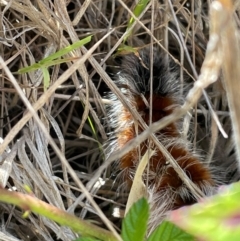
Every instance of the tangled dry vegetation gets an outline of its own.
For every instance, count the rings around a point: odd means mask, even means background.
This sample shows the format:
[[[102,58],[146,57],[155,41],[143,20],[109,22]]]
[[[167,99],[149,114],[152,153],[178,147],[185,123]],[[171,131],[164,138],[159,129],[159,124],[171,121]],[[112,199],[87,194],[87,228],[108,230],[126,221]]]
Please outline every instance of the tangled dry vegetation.
[[[119,221],[111,215],[114,207],[123,207],[125,197],[117,197],[113,184],[114,178],[110,163],[105,162],[102,144],[107,140],[107,133],[111,131],[107,125],[105,107],[110,103],[104,97],[109,88],[114,73],[119,70],[117,62],[113,57],[123,40],[127,25],[134,7],[137,1],[115,0],[88,0],[84,1],[64,0],[53,1],[49,0],[0,0],[1,12],[0,50],[1,82],[1,100],[0,135],[4,140],[0,147],[1,153],[1,185],[9,189],[13,189],[26,194],[26,184],[36,197],[62,209],[66,210],[83,219],[89,219],[102,226],[107,225],[102,215],[86,197],[88,191],[108,219],[118,225]],[[181,66],[182,74],[188,77],[188,81],[192,83],[196,80],[204,59],[209,35],[209,2],[200,0],[190,1],[175,0],[171,2],[167,0],[151,1],[133,25],[133,29],[128,39],[128,45],[135,47],[143,47],[153,44],[164,50]],[[205,94],[194,107],[191,119],[186,121],[187,126],[191,121],[193,126],[192,141],[203,149],[209,163],[214,161],[221,170],[225,170],[224,181],[231,182],[238,179],[235,160],[234,147],[231,135],[232,126],[229,112],[224,84],[220,79],[207,88]],[[0,214],[1,220],[0,240],[73,240],[77,235],[69,229],[60,226],[48,219],[32,214],[23,220],[21,210],[10,205],[1,204]],[[92,39],[90,43],[64,56],[67,62],[48,67],[50,78],[50,87],[44,91],[43,82],[43,74],[41,69],[24,74],[16,74],[18,70],[41,60],[61,49],[92,34]],[[225,140],[219,131],[218,123],[230,137]],[[235,8],[236,12],[235,17],[239,25],[238,12],[240,7],[236,0]],[[214,112],[218,118],[218,122],[212,118]],[[210,111],[207,100],[211,103],[212,109]],[[94,51],[87,51],[94,47]],[[84,184],[86,190],[81,189]],[[230,53],[235,54],[234,49]]]

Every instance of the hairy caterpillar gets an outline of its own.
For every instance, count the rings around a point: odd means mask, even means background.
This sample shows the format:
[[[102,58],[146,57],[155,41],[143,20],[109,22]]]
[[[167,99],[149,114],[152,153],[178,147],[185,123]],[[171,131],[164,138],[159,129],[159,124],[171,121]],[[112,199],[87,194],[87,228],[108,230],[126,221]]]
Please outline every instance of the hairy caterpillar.
[[[190,191],[167,160],[163,153],[152,144],[151,149],[155,149],[155,155],[150,158],[148,170],[144,172],[144,180],[148,190],[150,200],[151,210],[150,227],[153,228],[162,220],[167,211],[176,209],[185,205],[194,204],[196,200]],[[121,70],[117,75],[115,82],[130,104],[134,108],[138,111],[146,123],[150,123],[150,56],[149,49],[144,49],[139,51],[138,56],[134,54],[129,54],[123,57],[121,66]],[[182,119],[169,125],[156,133],[155,133],[158,138],[186,174],[198,187],[205,195],[211,195],[215,188],[215,183],[214,176],[209,167],[205,166],[199,155],[193,152],[190,143],[182,138]],[[163,54],[155,50],[153,54],[152,73],[152,122],[155,122],[172,113],[174,109],[182,104],[184,99],[181,93],[181,84],[179,78],[178,69],[174,63],[166,58]],[[122,104],[112,92],[109,96],[113,103],[109,111],[110,121],[115,133],[107,151],[110,152],[121,149],[131,140],[143,131],[139,125],[137,129],[131,113]],[[132,150],[122,157],[118,162],[118,167],[125,182],[131,185],[139,161],[149,147],[149,141],[144,141],[139,147]]]

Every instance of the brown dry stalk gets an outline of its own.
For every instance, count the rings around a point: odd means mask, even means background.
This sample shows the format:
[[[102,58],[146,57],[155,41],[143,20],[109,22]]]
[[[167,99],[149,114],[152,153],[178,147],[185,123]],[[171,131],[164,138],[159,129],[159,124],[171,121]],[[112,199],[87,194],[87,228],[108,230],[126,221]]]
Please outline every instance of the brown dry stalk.
[[[238,29],[234,20],[234,7],[231,1],[220,0],[215,2],[212,8],[215,14],[215,21],[223,20],[221,25],[222,31],[220,36],[222,56],[223,61],[224,61],[222,66],[225,86],[227,94],[228,102],[230,110],[230,114],[232,122],[235,145],[237,158],[240,166],[240,100],[239,96],[240,86],[240,57]]]

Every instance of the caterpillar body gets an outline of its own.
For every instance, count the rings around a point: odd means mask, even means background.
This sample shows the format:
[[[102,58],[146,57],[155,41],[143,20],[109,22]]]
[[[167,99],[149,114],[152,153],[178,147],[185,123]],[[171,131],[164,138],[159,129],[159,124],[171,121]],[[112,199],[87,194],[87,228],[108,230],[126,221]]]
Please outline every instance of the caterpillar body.
[[[157,121],[170,114],[183,103],[184,98],[181,94],[181,85],[177,67],[175,63],[164,56],[161,52],[153,51],[152,72],[152,106],[150,106],[150,63],[150,52],[148,48],[138,51],[138,55],[132,53],[123,57],[121,66],[121,70],[117,75],[115,82],[132,107],[139,112],[146,124],[150,124],[150,107],[152,108],[152,123]],[[150,158],[147,169],[144,174],[143,178],[149,194],[149,201],[151,208],[151,217],[148,225],[153,228],[160,223],[167,211],[173,210],[183,206],[195,203],[196,199],[167,160],[164,154],[152,144],[150,148],[155,150],[155,154]],[[188,177],[192,180],[205,195],[211,195],[215,188],[215,181],[210,169],[204,163],[201,157],[192,151],[191,144],[182,137],[182,120],[178,120],[162,129],[155,134]],[[110,121],[114,131],[113,137],[110,142],[108,152],[120,150],[131,140],[144,130],[139,126],[136,129],[136,124],[130,112],[112,92],[109,96],[113,103],[109,111]],[[125,182],[131,185],[136,169],[141,158],[149,148],[149,141],[144,141],[140,146],[130,151],[119,160],[117,160],[117,165]]]

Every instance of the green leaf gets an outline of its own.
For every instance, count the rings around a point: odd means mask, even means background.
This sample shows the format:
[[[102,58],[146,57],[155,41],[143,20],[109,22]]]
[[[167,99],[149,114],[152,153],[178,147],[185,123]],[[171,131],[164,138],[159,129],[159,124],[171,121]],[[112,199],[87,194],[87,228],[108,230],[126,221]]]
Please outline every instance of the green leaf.
[[[162,224],[157,227],[149,237],[147,240],[148,241],[160,241],[158,240],[165,241],[194,241],[195,239],[193,236],[185,232],[172,223],[165,221]]]
[[[125,53],[135,53],[133,54],[137,53],[137,48],[134,48],[130,46],[123,44],[121,44],[118,49],[118,51]]]
[[[123,44],[121,44],[117,50],[117,52],[112,56],[115,57],[120,55],[124,55],[132,53],[137,54],[138,52],[138,48],[134,48],[130,46]]]
[[[133,11],[133,13],[136,17],[141,16],[139,15],[143,12],[149,1],[150,0],[139,0],[138,4],[135,7]],[[130,30],[129,29],[135,21],[136,20],[132,17],[131,17],[128,23],[128,26],[126,31]],[[124,43],[126,41],[129,36],[130,36],[131,32],[129,32],[124,39]]]
[[[133,11],[133,12],[136,17],[140,16],[140,15],[144,10],[149,1],[150,0],[139,0],[138,4],[136,6]],[[129,28],[133,23],[135,21],[133,17],[132,17],[129,22],[128,25]]]
[[[220,192],[216,195],[212,197],[204,199],[200,203],[187,207],[176,210],[171,213],[170,220],[183,229],[195,236],[204,239],[211,241],[239,241],[240,239],[240,183],[236,183],[229,186],[222,187]]]
[[[50,76],[47,68],[42,67],[41,69],[43,73],[43,77],[44,87],[44,91],[46,91],[50,84]]]
[[[61,57],[66,54],[67,54],[72,51],[79,48],[84,45],[90,42],[92,37],[91,35],[87,37],[72,44],[62,49],[61,49],[55,53],[51,55],[40,61],[38,62],[41,64],[43,64],[50,61]]]
[[[40,68],[41,68],[41,64],[37,63],[34,64],[30,66],[29,66],[19,69],[17,73],[21,74],[26,73],[31,71],[36,70]]]
[[[70,60],[69,58],[64,60],[57,60],[57,59],[70,52],[82,46],[91,41],[91,37],[93,36],[89,36],[85,38],[74,43],[73,44],[66,47],[49,56],[30,66],[25,67],[18,70],[18,73],[21,74],[36,70],[40,68],[46,68],[50,66],[54,65],[58,63],[68,62]]]
[[[75,240],[73,241],[98,241],[100,240],[90,237],[81,237]]]
[[[146,233],[149,214],[149,206],[146,199],[144,198],[143,198],[133,204],[123,221],[122,227],[122,231],[121,235],[124,241],[143,241]]]

